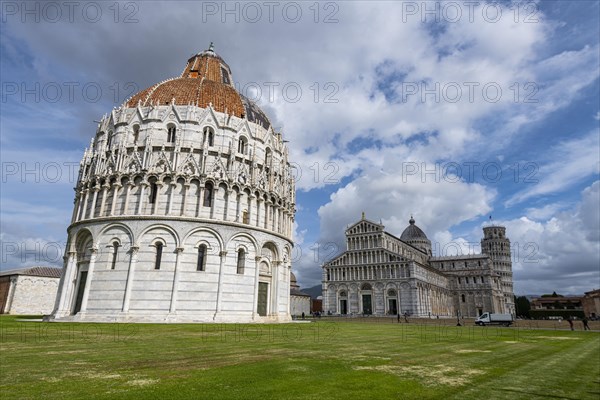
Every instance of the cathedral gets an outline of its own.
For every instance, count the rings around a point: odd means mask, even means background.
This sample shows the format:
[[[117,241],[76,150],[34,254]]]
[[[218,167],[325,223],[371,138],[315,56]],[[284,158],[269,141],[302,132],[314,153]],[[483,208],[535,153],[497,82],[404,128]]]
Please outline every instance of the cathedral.
[[[485,312],[515,314],[510,245],[504,227],[492,225],[484,227],[481,243],[482,254],[451,256],[433,256],[431,242],[411,217],[409,224],[399,238],[385,231],[383,224],[370,221],[363,215],[362,219],[346,229],[346,251],[324,264],[322,271],[323,304],[324,312],[339,315],[355,314],[368,315],[390,315],[405,314],[418,317],[476,317]]]
[[[186,322],[277,322],[290,320],[290,293],[292,234],[295,210],[295,189],[286,146],[281,134],[275,131],[266,115],[253,103],[235,90],[230,66],[215,52],[211,43],[210,48],[189,58],[180,76],[162,81],[136,94],[101,119],[93,138],[81,161],[61,278],[52,319],[59,321]]]

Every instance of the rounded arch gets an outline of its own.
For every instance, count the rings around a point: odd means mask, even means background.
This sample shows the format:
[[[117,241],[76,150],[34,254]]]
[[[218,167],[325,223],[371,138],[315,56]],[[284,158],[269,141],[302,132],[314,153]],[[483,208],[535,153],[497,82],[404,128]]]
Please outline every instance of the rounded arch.
[[[134,234],[130,227],[125,224],[117,222],[115,222],[107,225],[103,227],[99,233],[100,236],[104,235],[109,230],[114,228],[118,228],[123,230],[129,235],[130,241],[132,244],[134,241]]]
[[[252,243],[253,247],[252,249],[248,249],[246,250],[251,250],[255,253],[255,255],[258,250],[258,243],[255,238],[251,235],[247,233],[243,232],[238,232],[230,238],[227,244],[227,248],[232,243],[234,243],[234,240],[238,238],[242,237],[247,239]]]
[[[272,241],[265,241],[261,247],[261,255],[262,257],[270,259],[272,261],[278,261],[279,259],[279,251],[277,245]]]
[[[163,224],[152,224],[147,227],[140,233],[139,237],[140,239],[144,237],[148,232],[154,229],[163,229],[167,231],[172,235],[175,240],[175,244],[177,248],[181,245],[181,241],[178,233],[174,229],[167,225]]]
[[[83,228],[76,232],[74,237],[73,246],[72,250],[79,252],[83,249],[82,255],[85,251],[85,246],[87,246],[88,242],[92,245],[95,243],[94,237],[91,231],[87,228]]]
[[[216,240],[219,247],[219,249],[214,249],[220,251],[225,248],[224,241],[220,234],[215,230],[211,228],[205,227],[200,227],[190,230],[184,237],[182,243],[187,243],[190,237],[195,234],[197,233],[206,232],[212,235]]]

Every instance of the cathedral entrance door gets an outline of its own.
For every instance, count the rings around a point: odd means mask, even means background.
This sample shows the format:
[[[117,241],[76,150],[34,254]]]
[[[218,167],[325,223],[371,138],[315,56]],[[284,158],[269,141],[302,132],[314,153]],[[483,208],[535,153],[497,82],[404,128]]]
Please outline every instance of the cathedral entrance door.
[[[259,282],[257,305],[257,313],[261,316],[266,316],[267,314],[268,291],[268,283],[263,282]]]
[[[362,295],[363,310],[363,314],[367,314],[368,315],[372,314],[372,310],[371,295],[369,294],[366,294]]]
[[[80,310],[84,291],[87,279],[87,271],[82,271],[80,274],[78,287],[76,296],[75,305],[73,312],[73,314],[77,314]]]
[[[347,314],[347,300],[340,300],[340,314],[344,315]]]
[[[390,315],[394,315],[398,314],[397,307],[397,300],[395,299],[388,299],[388,312]]]

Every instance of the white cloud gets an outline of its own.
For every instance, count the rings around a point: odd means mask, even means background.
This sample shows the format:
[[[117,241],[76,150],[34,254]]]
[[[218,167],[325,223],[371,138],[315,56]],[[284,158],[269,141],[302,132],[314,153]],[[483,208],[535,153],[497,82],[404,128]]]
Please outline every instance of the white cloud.
[[[520,294],[533,293],[545,293],[562,290],[574,294],[597,288],[600,283],[600,211],[598,205],[600,201],[600,181],[597,181],[582,191],[581,200],[576,206],[564,211],[558,211],[544,221],[537,222],[525,217],[499,222],[507,227],[507,233],[512,243],[515,292]]]
[[[595,130],[582,137],[562,142],[553,147],[547,156],[548,160],[543,164],[536,166],[535,176],[532,175],[529,183],[526,182],[527,188],[516,193],[505,202],[505,206],[510,206],[538,196],[564,191],[569,188],[600,172],[600,157],[598,151],[600,144],[599,132]]]

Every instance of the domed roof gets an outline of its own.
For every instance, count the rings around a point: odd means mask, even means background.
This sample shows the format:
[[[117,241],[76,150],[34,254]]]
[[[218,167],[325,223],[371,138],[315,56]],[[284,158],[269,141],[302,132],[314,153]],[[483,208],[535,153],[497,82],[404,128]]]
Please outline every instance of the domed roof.
[[[137,93],[124,103],[124,107],[130,107],[171,104],[180,105],[195,105],[204,109],[210,105],[217,111],[247,119],[262,126],[266,129],[270,127],[270,122],[265,114],[254,104],[235,89],[230,68],[221,57],[214,52],[212,42],[209,49],[193,56],[189,59],[181,75],[158,83]]]
[[[294,273],[292,272],[290,272],[290,288],[293,289],[299,289],[299,285],[298,285],[296,277]]]
[[[415,221],[411,215],[409,222],[409,226],[405,229],[401,235],[400,239],[404,241],[421,240],[428,240],[426,235],[419,227],[415,225]]]

